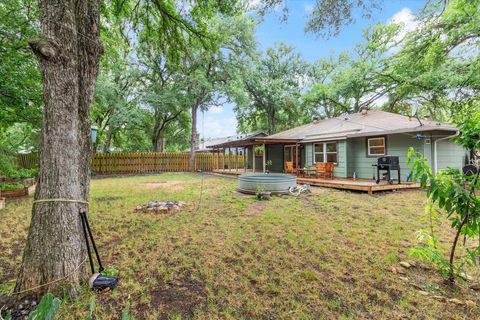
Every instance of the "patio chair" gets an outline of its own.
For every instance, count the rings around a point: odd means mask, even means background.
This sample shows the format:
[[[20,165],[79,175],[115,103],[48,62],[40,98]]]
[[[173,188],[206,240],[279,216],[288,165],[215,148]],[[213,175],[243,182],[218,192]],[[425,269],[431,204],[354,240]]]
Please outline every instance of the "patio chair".
[[[334,177],[334,163],[332,162],[327,162],[326,165],[326,178],[329,175],[332,180]]]
[[[328,176],[333,179],[334,175],[334,163],[332,162],[328,162],[326,163],[322,162],[318,162],[315,164],[316,168],[316,173],[317,177],[320,176],[324,176],[322,177],[327,178]]]
[[[284,169],[285,173],[292,173],[292,174],[296,173],[296,168],[294,168],[293,163],[292,161],[286,161],[285,163],[285,167]]]

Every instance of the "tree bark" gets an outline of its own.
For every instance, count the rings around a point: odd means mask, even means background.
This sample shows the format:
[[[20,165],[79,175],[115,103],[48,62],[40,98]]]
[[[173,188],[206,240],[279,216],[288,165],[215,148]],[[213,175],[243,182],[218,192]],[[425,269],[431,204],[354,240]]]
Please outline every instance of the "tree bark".
[[[267,108],[267,120],[268,134],[272,134],[276,133],[275,113],[275,108],[273,107],[271,108]]]
[[[103,152],[106,153],[109,151],[111,143],[113,136],[113,126],[109,125],[107,133],[107,135],[103,149]]]
[[[168,113],[160,116],[160,111],[157,110],[155,113],[155,121],[151,136],[152,148],[152,152],[163,152],[165,148],[165,130],[170,123],[179,117],[183,110],[178,111],[174,113]]]
[[[164,152],[164,145],[165,139],[162,132],[160,134],[152,136],[152,152]]]
[[[189,169],[191,172],[195,171],[195,158],[197,142],[197,119],[198,105],[194,105],[191,110],[192,116],[192,122],[190,148]]]
[[[44,96],[43,124],[41,136],[38,182],[34,200],[52,199],[89,200],[90,167],[91,157],[91,133],[88,115],[93,98],[100,57],[103,51],[99,35],[99,17],[100,1],[96,0],[81,1],[69,0],[62,2],[51,0],[39,0],[39,8],[42,36],[28,41],[38,59],[42,73]],[[78,297],[80,281],[87,275],[85,261],[85,248],[79,213],[80,208],[87,209],[87,205],[74,202],[35,202],[32,209],[32,217],[22,263],[15,288],[15,293],[33,288],[29,293],[38,297],[49,291],[61,297],[65,294],[72,298]]]

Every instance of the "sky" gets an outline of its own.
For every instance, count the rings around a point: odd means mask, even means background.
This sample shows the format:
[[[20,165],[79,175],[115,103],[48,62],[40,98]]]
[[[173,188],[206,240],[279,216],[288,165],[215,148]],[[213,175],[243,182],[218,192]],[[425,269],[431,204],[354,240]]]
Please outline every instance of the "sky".
[[[300,53],[306,61],[313,62],[320,58],[328,57],[331,53],[336,54],[354,49],[355,44],[362,42],[362,33],[365,28],[378,22],[387,23],[392,21],[405,23],[405,30],[413,30],[416,26],[414,14],[424,6],[425,0],[384,0],[383,9],[373,12],[371,19],[363,19],[360,13],[356,14],[355,23],[351,25],[343,27],[339,35],[330,39],[318,38],[313,34],[304,32],[308,14],[310,13],[316,1],[296,0],[285,0],[289,13],[287,22],[281,22],[282,13],[272,12],[266,15],[254,34],[258,45],[258,49],[263,50],[278,42],[282,42],[292,46]],[[199,131],[202,139],[230,136],[237,134],[237,124],[232,103],[221,106],[213,107],[207,111],[199,114]]]

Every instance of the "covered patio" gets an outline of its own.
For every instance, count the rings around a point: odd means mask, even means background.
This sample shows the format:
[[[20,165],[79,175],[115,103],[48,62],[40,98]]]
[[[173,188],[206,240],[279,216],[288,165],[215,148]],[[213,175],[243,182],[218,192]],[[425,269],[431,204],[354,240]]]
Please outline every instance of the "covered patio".
[[[301,156],[302,150],[302,146],[297,140],[287,139],[267,139],[263,137],[252,137],[233,141],[229,141],[224,143],[210,146],[218,164],[214,172],[228,174],[239,174],[259,172],[285,172],[284,165],[286,161],[292,162],[296,171],[300,169],[302,161]]]

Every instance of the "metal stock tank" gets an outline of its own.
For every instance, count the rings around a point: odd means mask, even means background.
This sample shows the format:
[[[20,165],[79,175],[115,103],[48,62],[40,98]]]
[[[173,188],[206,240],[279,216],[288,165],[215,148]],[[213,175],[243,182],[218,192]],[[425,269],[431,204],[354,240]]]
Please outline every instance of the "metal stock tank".
[[[261,174],[243,174],[238,177],[238,191],[249,194],[254,194],[259,191],[264,192],[270,192],[273,194],[288,194],[289,188],[296,186],[296,177],[288,174],[263,173]]]

